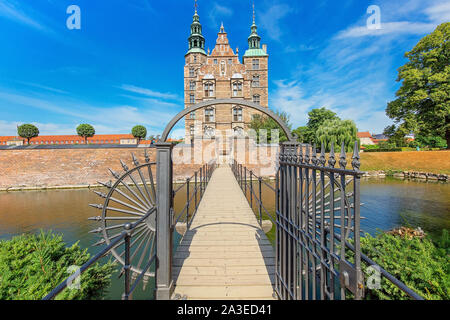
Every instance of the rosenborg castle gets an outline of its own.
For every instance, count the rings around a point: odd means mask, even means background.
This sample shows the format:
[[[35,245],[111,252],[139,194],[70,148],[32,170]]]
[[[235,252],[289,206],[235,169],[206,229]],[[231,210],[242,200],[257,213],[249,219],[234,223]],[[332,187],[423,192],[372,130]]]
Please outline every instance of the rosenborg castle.
[[[202,33],[202,26],[196,8],[190,31],[190,35],[188,39],[189,49],[185,56],[184,76],[185,108],[206,100],[219,99],[243,99],[255,102],[268,109],[268,62],[267,45],[261,45],[261,38],[257,32],[257,26],[255,22],[255,14],[253,14],[253,23],[250,28],[251,32],[248,38],[248,48],[240,61],[238,49],[233,50],[229,43],[227,32],[222,24],[220,28],[214,49],[205,51],[205,39]],[[232,132],[236,136],[242,136],[248,127],[254,115],[259,112],[242,107],[238,104],[232,105],[220,105],[198,110],[185,117],[186,142],[190,141],[196,136],[213,137],[220,131]]]

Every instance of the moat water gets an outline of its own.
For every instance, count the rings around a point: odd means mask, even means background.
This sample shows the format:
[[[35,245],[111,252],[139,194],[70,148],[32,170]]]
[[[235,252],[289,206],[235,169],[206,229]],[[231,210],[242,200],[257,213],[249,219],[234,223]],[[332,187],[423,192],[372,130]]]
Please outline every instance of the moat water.
[[[101,203],[100,199],[91,190],[51,190],[49,191],[36,191],[0,193],[0,240],[6,240],[23,233],[37,233],[41,230],[50,230],[62,234],[66,243],[70,245],[78,241],[82,248],[88,248],[88,253],[95,254],[102,248],[90,246],[98,240],[98,236],[87,232],[98,226],[96,222],[88,221],[87,217],[99,215],[99,211],[89,207],[88,203]],[[362,179],[361,188],[361,216],[366,217],[361,222],[361,229],[371,234],[375,234],[377,230],[388,230],[398,226],[407,225],[413,227],[420,227],[433,237],[439,237],[443,229],[450,229],[450,184],[446,183],[403,180],[391,178],[382,179],[374,178]],[[112,279],[112,284],[105,299],[120,299],[123,288],[123,278],[118,279],[116,273]],[[153,297],[153,286],[151,280],[144,293],[140,287],[133,297],[137,299],[148,299]],[[266,187],[263,191],[263,197],[267,209],[274,211],[274,199],[273,192]],[[179,213],[184,205],[185,199],[181,193],[175,200],[175,211]]]

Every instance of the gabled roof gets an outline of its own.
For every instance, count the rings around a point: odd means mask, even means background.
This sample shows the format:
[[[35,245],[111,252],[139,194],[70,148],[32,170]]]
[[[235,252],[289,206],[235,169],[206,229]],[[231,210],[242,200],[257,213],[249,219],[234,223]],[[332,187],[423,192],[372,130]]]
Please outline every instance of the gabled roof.
[[[371,134],[369,133],[371,132],[358,132],[357,135],[358,138],[372,138]]]

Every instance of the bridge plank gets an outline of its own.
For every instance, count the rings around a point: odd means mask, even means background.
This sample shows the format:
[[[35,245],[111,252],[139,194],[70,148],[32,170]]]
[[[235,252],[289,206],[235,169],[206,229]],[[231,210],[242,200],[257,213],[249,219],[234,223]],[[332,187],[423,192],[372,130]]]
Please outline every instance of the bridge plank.
[[[173,275],[175,283],[175,294],[186,295],[188,299],[272,299],[275,268],[275,261],[273,247],[260,227],[254,214],[233,175],[229,166],[220,166],[215,170],[204,195],[190,229],[184,236],[174,256],[173,263]]]

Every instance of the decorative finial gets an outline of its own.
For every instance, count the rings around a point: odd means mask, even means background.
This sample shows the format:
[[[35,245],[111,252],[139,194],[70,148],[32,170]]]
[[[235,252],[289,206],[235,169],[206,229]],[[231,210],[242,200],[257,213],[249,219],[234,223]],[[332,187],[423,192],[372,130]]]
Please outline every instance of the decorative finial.
[[[253,9],[253,24],[255,24],[255,6],[254,1],[252,5]]]
[[[220,33],[224,33],[224,27],[223,22],[221,22]]]
[[[195,13],[197,14],[198,5],[197,0],[195,0],[195,6],[194,4],[195,8]]]

